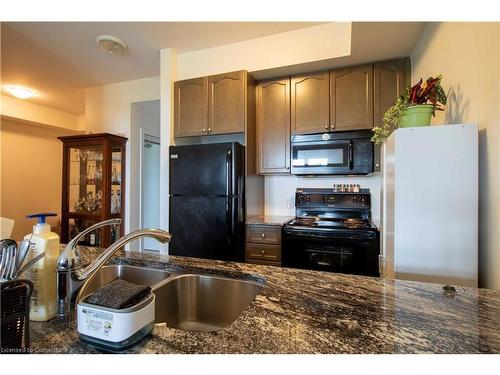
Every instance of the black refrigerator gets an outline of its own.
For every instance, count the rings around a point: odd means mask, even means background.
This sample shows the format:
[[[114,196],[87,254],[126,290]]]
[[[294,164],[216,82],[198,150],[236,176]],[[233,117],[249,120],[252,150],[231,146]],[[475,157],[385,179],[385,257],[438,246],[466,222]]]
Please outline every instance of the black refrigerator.
[[[244,172],[245,168],[244,157],[244,147],[237,142],[225,143],[179,146],[170,146],[170,165],[169,230],[172,236],[168,254],[211,259],[239,261],[244,261]]]

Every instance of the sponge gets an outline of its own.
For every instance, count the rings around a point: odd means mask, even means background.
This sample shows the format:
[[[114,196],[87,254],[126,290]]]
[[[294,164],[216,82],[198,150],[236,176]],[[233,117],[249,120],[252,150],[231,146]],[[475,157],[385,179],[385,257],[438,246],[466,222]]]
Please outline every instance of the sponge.
[[[116,309],[124,309],[136,305],[150,295],[151,289],[149,286],[139,285],[131,283],[122,279],[117,278],[88,297],[86,301],[87,303],[101,306]]]

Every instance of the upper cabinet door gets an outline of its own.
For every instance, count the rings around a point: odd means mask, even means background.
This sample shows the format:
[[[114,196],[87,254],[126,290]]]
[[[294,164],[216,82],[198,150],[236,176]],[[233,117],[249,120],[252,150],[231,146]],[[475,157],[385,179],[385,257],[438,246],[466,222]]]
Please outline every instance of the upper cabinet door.
[[[292,133],[313,133],[329,131],[329,72],[324,72],[298,76],[291,78],[291,127]]]
[[[257,143],[258,151],[257,155],[258,167],[258,173],[264,174],[269,173],[289,173],[290,169],[290,78],[284,79],[272,80],[259,83],[257,87]]]
[[[406,86],[410,84],[410,58],[400,59],[378,62],[374,63],[374,126],[381,126],[383,123],[383,118],[385,113],[394,103],[399,96],[403,94]],[[374,158],[374,171],[377,172],[381,170],[381,149],[380,145],[375,145]]]
[[[374,64],[374,126],[381,126],[383,122],[383,118],[385,113],[394,103],[398,97],[404,93],[404,89],[407,84],[406,80],[405,67],[409,63],[409,59],[398,59],[388,61],[378,62]]]
[[[208,77],[202,77],[200,78],[179,81],[174,83],[174,137],[183,137],[203,135],[207,134],[208,124]]]
[[[245,132],[245,127],[246,111],[245,107],[246,97],[246,71],[238,71],[234,72],[221,74],[208,77],[209,93],[209,128],[209,134],[223,134]]]
[[[338,131],[348,130],[371,129],[373,126],[373,64],[364,65],[332,70],[330,77],[330,129]]]

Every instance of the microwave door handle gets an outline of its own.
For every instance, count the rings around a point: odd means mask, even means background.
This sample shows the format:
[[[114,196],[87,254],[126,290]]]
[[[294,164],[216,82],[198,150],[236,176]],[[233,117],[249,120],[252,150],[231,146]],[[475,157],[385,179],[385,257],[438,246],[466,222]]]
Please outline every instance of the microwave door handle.
[[[350,139],[348,149],[349,147],[348,154],[348,161],[349,169],[352,170],[353,168],[353,141],[351,140]]]

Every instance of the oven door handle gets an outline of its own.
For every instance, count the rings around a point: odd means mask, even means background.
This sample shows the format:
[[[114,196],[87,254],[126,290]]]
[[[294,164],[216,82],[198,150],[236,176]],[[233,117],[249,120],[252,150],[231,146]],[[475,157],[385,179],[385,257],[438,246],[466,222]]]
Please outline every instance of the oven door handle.
[[[348,161],[349,169],[352,170],[353,168],[353,141],[351,140],[349,141],[348,152]]]
[[[335,255],[339,255],[338,253],[334,253],[325,251],[320,251],[308,249],[305,249],[310,261],[318,265],[323,266],[330,266],[334,265],[334,261],[331,257]]]

